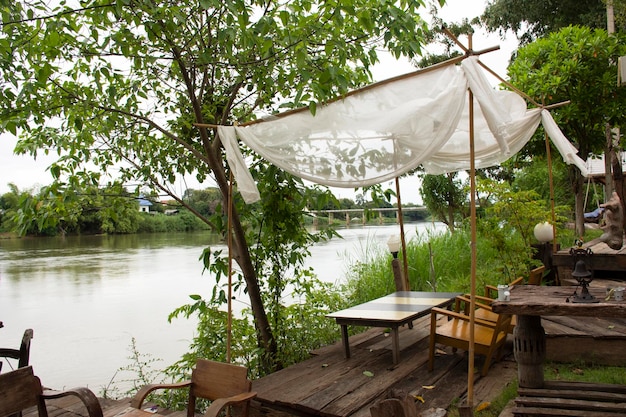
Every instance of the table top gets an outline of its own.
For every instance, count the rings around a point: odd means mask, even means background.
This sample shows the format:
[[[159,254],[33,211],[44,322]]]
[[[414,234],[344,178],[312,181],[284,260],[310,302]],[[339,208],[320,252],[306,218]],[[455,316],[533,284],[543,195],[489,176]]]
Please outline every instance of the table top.
[[[575,291],[581,295],[581,288],[576,286],[545,286],[519,285],[512,288],[510,292],[510,301],[493,301],[492,306],[494,312],[500,313],[535,316],[584,316],[607,317],[626,317],[626,300],[617,301],[613,298],[605,301],[606,289],[590,287],[588,292],[600,301],[596,303],[577,303],[573,302]]]
[[[401,323],[428,314],[433,307],[444,307],[453,302],[455,297],[462,293],[438,292],[398,291],[383,297],[352,307],[332,313],[327,315],[327,317],[336,319],[338,323],[345,322],[365,322],[362,324],[374,325],[378,322],[385,324]]]

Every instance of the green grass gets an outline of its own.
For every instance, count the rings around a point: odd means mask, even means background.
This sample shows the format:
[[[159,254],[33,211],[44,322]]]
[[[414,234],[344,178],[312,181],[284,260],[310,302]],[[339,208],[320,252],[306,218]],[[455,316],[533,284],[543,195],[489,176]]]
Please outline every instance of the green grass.
[[[544,368],[544,376],[546,380],[572,381],[596,383],[617,384],[626,385],[626,368],[615,366],[606,366],[581,363],[563,363],[547,362]]]

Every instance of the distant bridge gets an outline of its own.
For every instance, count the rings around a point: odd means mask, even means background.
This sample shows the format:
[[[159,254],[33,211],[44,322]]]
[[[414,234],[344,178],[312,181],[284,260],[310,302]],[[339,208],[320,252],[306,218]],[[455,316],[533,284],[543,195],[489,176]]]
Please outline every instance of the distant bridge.
[[[314,210],[307,212],[314,217],[314,225],[317,225],[318,220],[317,216],[324,215],[328,215],[328,224],[332,224],[335,214],[343,215],[345,219],[346,225],[353,223],[353,220],[358,220],[359,218],[364,225],[366,222],[366,217],[364,214],[365,211],[372,212],[379,212],[379,223],[383,224],[384,221],[383,216],[383,212],[395,212],[396,222],[399,222],[398,213],[398,207],[391,207],[389,208],[367,208],[345,209],[319,210]],[[430,214],[427,208],[423,206],[418,207],[402,207],[402,212],[421,212],[427,215]]]

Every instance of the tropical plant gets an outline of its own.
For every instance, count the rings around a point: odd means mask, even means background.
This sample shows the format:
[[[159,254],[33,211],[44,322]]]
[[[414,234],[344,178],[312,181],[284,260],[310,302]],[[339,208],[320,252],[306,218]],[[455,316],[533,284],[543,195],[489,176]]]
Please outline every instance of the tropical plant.
[[[530,43],[536,39],[571,25],[579,25],[602,29],[606,28],[607,12],[604,0],[589,0],[584,2],[577,0],[563,0],[556,2],[548,2],[541,0],[492,0],[487,5],[483,14],[479,19],[483,26],[492,32],[498,31],[503,37],[508,30],[514,32],[522,45]]]
[[[523,91],[536,102],[545,105],[569,101],[570,103],[552,111],[556,122],[564,133],[577,147],[579,156],[584,159],[593,154],[598,154],[604,151],[606,140],[605,130],[607,125],[622,126],[626,120],[626,91],[617,85],[617,63],[618,57],[626,54],[626,46],[621,35],[610,35],[604,30],[579,27],[568,27],[519,49],[517,57],[508,69],[510,80],[513,85]],[[577,168],[571,167],[570,172],[571,193],[576,196],[575,213],[577,234],[584,236],[584,180]],[[546,149],[541,136],[541,148]]]
[[[435,219],[446,224],[452,233],[455,229],[455,225],[469,216],[469,204],[467,192],[467,184],[464,184],[457,172],[439,175],[423,174],[420,192],[424,204]]]

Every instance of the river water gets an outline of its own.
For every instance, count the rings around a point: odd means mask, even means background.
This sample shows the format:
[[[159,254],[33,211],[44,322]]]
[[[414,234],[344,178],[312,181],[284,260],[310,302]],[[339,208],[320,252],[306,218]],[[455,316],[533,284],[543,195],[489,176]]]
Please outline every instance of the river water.
[[[175,308],[190,302],[189,294],[199,294],[208,298],[213,285],[209,273],[203,274],[200,259],[203,248],[225,249],[212,233],[179,233],[120,236],[86,236],[59,238],[33,238],[0,240],[0,320],[5,325],[0,331],[0,346],[18,348],[25,328],[34,328],[30,362],[45,386],[57,389],[86,386],[99,393],[113,377],[118,381],[117,369],[130,364],[131,342],[134,337],[138,351],[147,357],[161,360],[152,367],[163,368],[179,359],[186,350],[194,334],[196,322],[180,318],[168,324],[167,317]],[[386,240],[393,234],[400,233],[397,225],[382,226],[356,226],[339,230],[342,238],[313,246],[308,263],[322,280],[340,284],[345,278],[345,272],[354,261],[365,261],[374,253],[386,250]],[[407,240],[428,230],[442,230],[442,224],[412,223],[405,225]],[[4,363],[2,372],[10,370],[9,364]],[[246,295],[240,294],[237,298],[246,302]],[[243,306],[234,305],[235,311]]]

